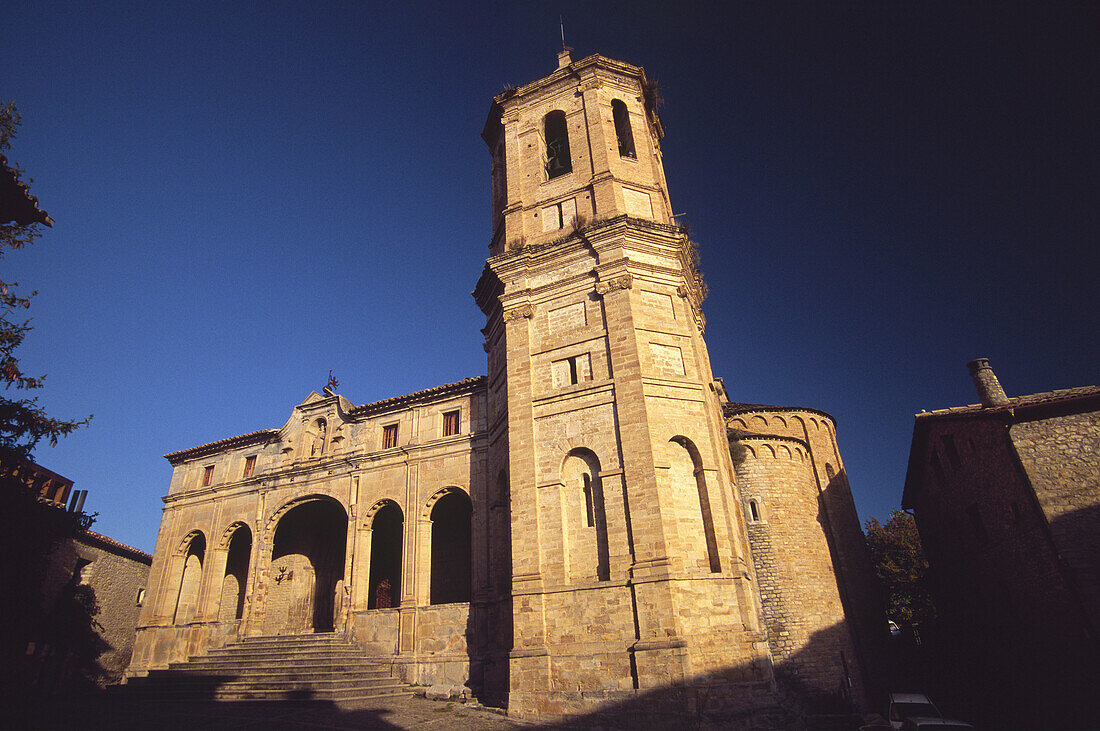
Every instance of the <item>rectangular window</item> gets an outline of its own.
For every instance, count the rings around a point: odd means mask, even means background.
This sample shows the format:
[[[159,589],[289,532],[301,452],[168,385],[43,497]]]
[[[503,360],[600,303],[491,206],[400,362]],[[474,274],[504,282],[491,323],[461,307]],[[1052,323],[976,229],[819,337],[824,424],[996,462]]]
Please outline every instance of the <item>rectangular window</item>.
[[[392,448],[397,446],[398,428],[397,424],[383,426],[383,431],[382,448],[385,449]]]
[[[562,360],[553,362],[551,366],[551,375],[552,383],[555,388],[570,385],[574,385],[592,380],[591,364],[590,355],[586,353]]]
[[[143,606],[145,595],[145,588],[139,588],[137,593],[136,602],[136,606],[140,607]]]
[[[254,473],[257,456],[253,455],[247,457],[244,465],[243,478],[250,478]]]
[[[448,412],[443,414],[443,436],[459,435],[460,419],[460,412],[456,410],[457,411]]]
[[[208,486],[212,484],[213,475],[214,471],[214,465],[209,465],[204,467],[204,471],[202,481],[202,486]]]

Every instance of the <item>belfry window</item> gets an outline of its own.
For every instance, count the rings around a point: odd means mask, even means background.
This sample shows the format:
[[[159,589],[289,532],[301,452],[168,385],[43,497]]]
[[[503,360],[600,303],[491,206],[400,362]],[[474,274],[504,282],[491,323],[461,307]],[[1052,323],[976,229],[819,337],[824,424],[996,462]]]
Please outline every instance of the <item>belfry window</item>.
[[[612,101],[613,117],[620,157],[636,159],[636,153],[628,111],[623,101],[617,99]]]
[[[566,117],[564,111],[556,110],[547,114],[544,120],[544,135],[546,143],[546,162],[547,180],[552,179],[572,172]]]

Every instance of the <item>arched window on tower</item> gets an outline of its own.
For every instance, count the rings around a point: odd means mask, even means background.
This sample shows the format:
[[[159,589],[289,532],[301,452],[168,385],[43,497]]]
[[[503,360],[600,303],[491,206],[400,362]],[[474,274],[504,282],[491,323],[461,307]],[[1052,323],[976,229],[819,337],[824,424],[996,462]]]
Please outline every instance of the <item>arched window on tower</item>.
[[[629,116],[625,103],[617,99],[612,101],[612,107],[614,123],[620,156],[636,159],[636,153]]]
[[[552,179],[572,172],[566,117],[564,111],[556,110],[546,115],[544,119],[544,134],[546,145],[546,162],[547,180]]]

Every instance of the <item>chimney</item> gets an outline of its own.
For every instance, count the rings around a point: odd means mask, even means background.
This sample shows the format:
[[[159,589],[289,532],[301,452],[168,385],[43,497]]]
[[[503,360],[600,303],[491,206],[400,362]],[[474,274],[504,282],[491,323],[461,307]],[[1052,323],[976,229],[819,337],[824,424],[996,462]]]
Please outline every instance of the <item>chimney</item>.
[[[572,62],[570,52],[571,48],[564,47],[558,54],[558,68],[560,69],[570,65]]]
[[[999,406],[1007,404],[1009,400],[998,379],[991,367],[987,358],[980,358],[967,363],[968,367],[983,408]]]

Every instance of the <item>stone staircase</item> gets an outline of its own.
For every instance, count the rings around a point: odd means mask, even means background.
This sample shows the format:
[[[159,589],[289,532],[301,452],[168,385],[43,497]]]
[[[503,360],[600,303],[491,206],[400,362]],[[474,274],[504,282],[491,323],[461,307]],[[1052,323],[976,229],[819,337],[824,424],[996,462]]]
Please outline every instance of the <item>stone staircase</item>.
[[[332,633],[245,638],[184,662],[170,663],[168,670],[153,670],[146,677],[132,678],[125,687],[129,695],[166,700],[271,701],[346,701],[395,696],[412,696],[412,691],[407,686],[392,678],[388,661],[365,655],[361,648]]]

